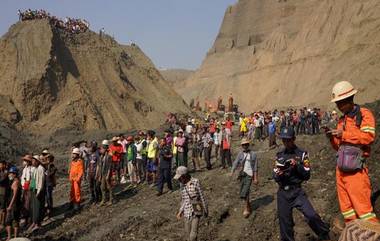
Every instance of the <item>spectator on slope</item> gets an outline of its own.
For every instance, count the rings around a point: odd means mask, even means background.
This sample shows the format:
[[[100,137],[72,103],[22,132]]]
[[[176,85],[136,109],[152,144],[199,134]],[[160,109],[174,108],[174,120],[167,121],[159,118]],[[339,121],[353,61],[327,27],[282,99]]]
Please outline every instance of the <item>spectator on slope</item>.
[[[102,140],[102,145],[99,151],[100,153],[100,160],[99,160],[97,169],[96,174],[96,178],[98,183],[100,183],[102,200],[100,204],[100,206],[104,205],[106,203],[107,197],[108,196],[109,203],[112,204],[113,202],[113,184],[111,178],[112,180],[112,165],[113,167],[112,156],[109,150],[109,144],[108,140]]]
[[[232,143],[231,136],[231,130],[227,128],[226,127],[226,123],[223,122],[222,124],[221,139],[221,168],[224,169],[226,168],[226,164],[229,166],[227,167],[232,167],[231,152],[231,141]],[[227,164],[226,162],[227,160]]]
[[[126,155],[127,149],[127,145],[128,143],[123,134],[119,135],[119,139],[118,143],[121,145],[122,149],[121,159],[120,163],[121,177],[120,183],[123,184],[127,183],[126,182],[126,177],[128,172],[127,165]]]
[[[197,241],[199,221],[202,216],[207,217],[208,215],[208,206],[201,187],[199,180],[192,177],[190,175],[187,168],[183,166],[177,167],[176,174],[173,178],[179,181],[182,185],[181,191],[181,195],[182,199],[180,208],[176,216],[178,220],[184,217],[185,227],[185,240],[193,241]]]
[[[30,185],[31,195],[31,201],[32,219],[32,223],[27,232],[33,232],[41,227],[41,223],[44,217],[45,192],[45,170],[40,162],[39,156],[35,155],[32,160],[32,164],[33,168],[32,169]]]
[[[97,168],[99,164],[100,158],[99,149],[98,151],[97,144],[95,147],[95,144],[92,148],[90,152],[89,158],[89,162],[86,173],[87,173],[87,178],[86,178],[89,184],[91,198],[89,203],[94,204],[101,200],[100,199],[101,195],[99,182],[97,181],[96,176]]]
[[[45,192],[46,190],[46,198],[45,196],[46,202],[46,213],[49,218],[50,218],[53,211],[53,191],[56,185],[56,175],[57,169],[54,164],[54,156],[51,154],[47,154],[46,158],[45,156],[43,163],[41,160],[41,163],[45,169],[46,170],[45,175],[46,173],[45,183],[46,187]]]
[[[7,165],[5,161],[0,161],[0,223],[2,225],[1,230],[4,226],[6,210],[6,205],[7,199],[6,201],[7,190],[9,185],[8,172],[6,165]]]
[[[22,158],[23,164],[22,163],[23,167],[21,178],[22,194],[22,201],[23,205],[22,209],[21,216],[25,221],[25,226],[27,226],[30,224],[31,220],[30,221],[31,215],[31,194],[30,185],[32,174],[32,156],[30,155],[26,155]]]
[[[6,218],[5,222],[7,234],[7,240],[11,240],[12,226],[13,228],[14,234],[14,238],[17,238],[18,236],[19,225],[22,205],[21,200],[21,185],[20,180],[18,177],[18,171],[16,167],[12,166],[9,170],[9,173],[8,178],[10,181],[10,186],[7,205],[6,214]]]
[[[205,127],[203,132],[202,139],[203,149],[204,155],[204,159],[206,164],[206,168],[209,170],[213,169],[212,168],[211,159],[211,153],[213,141],[212,137],[207,127]]]
[[[222,137],[222,133],[219,126],[218,127],[217,125],[216,130],[213,136],[213,142],[215,149],[215,160],[218,161],[220,155],[219,155],[221,148]]]
[[[128,172],[131,184],[134,185],[138,185],[136,184],[140,182],[138,175],[137,174],[137,159],[136,161],[137,154],[137,150],[136,146],[134,142],[134,138],[132,136],[128,136],[127,139],[127,146],[126,159],[128,168]]]
[[[250,196],[250,190],[252,182],[257,185],[258,183],[258,166],[257,157],[256,153],[249,148],[250,144],[249,139],[243,138],[241,142],[242,149],[237,156],[232,166],[230,175],[231,177],[239,166],[240,169],[238,175],[238,179],[241,183],[240,192],[240,198],[245,201],[245,204],[243,214],[244,218],[248,218],[251,213]]]
[[[150,130],[147,135],[147,139],[148,143],[147,148],[147,159],[148,157],[147,166],[147,175],[146,180],[148,181],[149,180],[149,176],[152,176],[152,180],[151,187],[154,187],[156,184],[157,164],[157,160],[158,150],[159,144],[154,131]]]
[[[167,183],[167,186],[170,191],[174,190],[173,189],[171,179],[172,179],[171,174],[172,161],[173,155],[172,156],[171,146],[167,144],[166,138],[162,138],[160,141],[159,156],[159,178],[157,188],[158,192],[157,194],[158,196],[162,195],[163,191],[164,183]]]
[[[183,130],[181,129],[178,131],[178,135],[176,139],[175,145],[177,149],[177,161],[176,166],[187,166],[185,154],[186,144],[186,139],[184,136]]]
[[[109,148],[110,153],[112,157],[112,176],[113,182],[118,183],[120,182],[121,172],[121,164],[123,148],[121,144],[118,143],[119,139],[120,138],[116,136],[112,138],[112,143]]]
[[[201,137],[198,130],[195,128],[193,128],[192,130],[193,134],[192,132],[190,143],[191,147],[193,167],[195,171],[199,171],[201,169],[200,164],[200,154],[201,150],[200,149],[201,141]]]

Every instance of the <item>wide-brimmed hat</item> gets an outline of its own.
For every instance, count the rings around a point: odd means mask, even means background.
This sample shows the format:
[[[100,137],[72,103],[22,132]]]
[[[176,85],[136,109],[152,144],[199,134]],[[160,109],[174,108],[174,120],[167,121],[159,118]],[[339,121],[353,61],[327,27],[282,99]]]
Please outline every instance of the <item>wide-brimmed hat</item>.
[[[43,155],[47,155],[51,153],[46,149],[45,148],[42,152]]]
[[[241,141],[241,145],[251,144],[250,143],[250,142],[247,138],[243,138]]]
[[[39,162],[40,162],[40,158],[39,155],[33,155],[32,159],[37,160]]]
[[[115,136],[114,136],[111,141],[114,142],[118,141],[121,139],[119,137]]]

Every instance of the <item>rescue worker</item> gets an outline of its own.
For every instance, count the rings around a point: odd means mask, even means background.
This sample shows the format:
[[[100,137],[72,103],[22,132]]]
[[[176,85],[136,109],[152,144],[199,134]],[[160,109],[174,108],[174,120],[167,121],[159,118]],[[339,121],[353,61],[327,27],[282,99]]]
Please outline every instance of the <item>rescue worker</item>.
[[[348,81],[341,81],[334,85],[332,92],[332,98],[331,102],[335,102],[338,109],[344,114],[338,121],[337,129],[331,129],[325,128],[326,134],[330,140],[334,149],[338,151],[336,174],[337,191],[338,195],[340,209],[347,223],[358,218],[375,222],[378,222],[370,200],[371,192],[371,187],[366,160],[370,155],[371,150],[370,145],[375,141],[375,120],[371,111],[354,103],[354,97],[357,91]]]
[[[295,133],[293,127],[284,127],[281,131],[280,136],[285,148],[276,154],[276,164],[273,171],[274,180],[280,185],[277,194],[277,209],[279,221],[281,241],[294,241],[294,231],[293,208],[297,208],[305,217],[310,227],[318,236],[320,240],[329,240],[329,226],[323,222],[320,217],[314,209],[309,200],[301,185],[301,183],[310,179],[310,164],[307,152],[296,146],[295,141]]]
[[[107,191],[109,195],[109,201],[111,205],[113,201],[113,189],[111,181],[112,163],[112,157],[110,153],[109,152],[109,144],[108,140],[103,140],[102,142],[102,146],[100,149],[100,161],[99,161],[96,173],[96,178],[99,183],[100,183],[102,200],[100,204],[100,206],[105,204],[106,203],[107,195]]]
[[[70,197],[70,201],[73,206],[75,211],[78,211],[80,207],[81,197],[81,184],[82,178],[84,175],[84,162],[80,157],[81,152],[80,152],[79,148],[74,148],[72,151],[72,159],[70,165],[69,174],[69,178],[71,185]]]

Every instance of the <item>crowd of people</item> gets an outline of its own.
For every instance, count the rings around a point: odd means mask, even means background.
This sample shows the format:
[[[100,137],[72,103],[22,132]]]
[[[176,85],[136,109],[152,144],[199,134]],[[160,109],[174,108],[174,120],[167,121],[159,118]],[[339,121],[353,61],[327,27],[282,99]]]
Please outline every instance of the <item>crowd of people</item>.
[[[208,204],[199,180],[190,175],[190,170],[197,172],[204,168],[209,170],[218,166],[221,170],[229,168],[231,177],[237,171],[240,184],[240,198],[244,201],[243,216],[247,218],[251,215],[250,186],[259,182],[257,153],[250,144],[255,141],[263,141],[267,136],[272,149],[274,143],[271,134],[281,139],[283,147],[274,158],[273,178],[278,184],[277,202],[281,241],[294,241],[292,209],[297,208],[303,213],[312,229],[321,240],[328,239],[329,228],[314,209],[302,188],[302,183],[310,179],[311,166],[307,151],[297,146],[295,142],[297,134],[317,134],[322,130],[330,140],[337,153],[337,177],[339,205],[347,223],[358,218],[378,222],[370,202],[370,186],[365,161],[370,151],[369,147],[374,139],[375,129],[373,116],[369,110],[354,104],[353,99],[354,91],[349,95],[348,87],[341,90],[343,98],[334,99],[339,110],[344,114],[344,118],[336,118],[337,112],[323,112],[317,109],[310,110],[306,109],[268,112],[258,112],[248,116],[241,115],[239,123],[227,117],[222,119],[208,117],[203,120],[196,118],[189,118],[178,120],[176,114],[169,114],[167,122],[169,126],[162,135],[157,135],[154,130],[140,131],[135,135],[115,135],[111,140],[105,139],[99,144],[95,141],[75,143],[72,147],[68,173],[70,185],[70,208],[75,212],[80,211],[83,200],[82,181],[88,182],[90,191],[90,204],[101,206],[115,204],[115,188],[121,185],[128,184],[132,186],[147,185],[156,189],[157,197],[174,191],[172,179],[180,183],[182,201],[177,216],[178,220],[184,218],[186,240],[197,240],[198,227],[202,217],[208,217]],[[20,222],[27,228],[27,232],[33,232],[41,227],[41,222],[53,213],[53,190],[56,184],[56,168],[54,164],[54,156],[45,150],[39,155],[27,155],[23,157],[23,168],[21,173],[16,167],[4,162],[0,162],[0,221],[6,228],[10,238],[12,229],[17,237]],[[234,124],[241,135],[241,150],[233,150],[237,155],[232,162],[232,131]],[[168,191],[164,192],[165,184]]]
[[[269,147],[272,148],[277,146],[276,141],[276,134],[278,134],[280,130],[286,127],[292,127],[295,131],[295,135],[312,135],[319,134],[322,128],[336,125],[338,121],[338,115],[336,111],[323,111],[318,108],[312,108],[314,109],[304,107],[298,110],[290,109],[286,111],[283,110],[279,111],[277,110],[265,112],[261,111],[255,112],[249,115],[241,114],[239,118],[240,135],[245,136],[250,140],[263,141],[268,138],[269,140]]]
[[[13,230],[14,238],[18,236],[20,224],[27,229],[27,232],[32,232],[40,228],[42,222],[45,217],[50,217],[53,209],[53,190],[56,184],[56,174],[57,170],[54,164],[54,156],[50,154],[48,150],[43,150],[41,155],[25,155],[22,159],[22,171],[20,172],[17,167],[4,161],[0,161],[0,228],[5,226],[9,240]]]
[[[19,20],[21,21],[25,21],[39,19],[48,19],[51,25],[66,32],[74,34],[86,32],[89,28],[89,24],[86,20],[82,19],[76,19],[67,17],[63,20],[51,15],[51,14],[44,10],[33,10],[29,9],[25,11],[18,10]]]

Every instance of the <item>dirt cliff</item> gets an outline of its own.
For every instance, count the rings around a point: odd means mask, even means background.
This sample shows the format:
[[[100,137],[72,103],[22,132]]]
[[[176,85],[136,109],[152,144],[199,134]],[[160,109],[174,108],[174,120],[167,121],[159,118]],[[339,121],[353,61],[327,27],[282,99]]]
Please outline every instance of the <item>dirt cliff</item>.
[[[265,1],[257,0],[242,0],[227,9],[218,36],[198,71],[176,90],[188,101],[198,95],[202,98],[216,98],[221,95],[227,96],[232,92],[243,111],[250,111],[259,108],[268,108],[289,106],[316,105],[328,104],[331,95],[330,91],[334,83],[341,80],[349,80],[361,90],[365,91],[365,95],[359,95],[357,100],[361,103],[373,101],[379,98],[380,94],[377,90],[379,86],[380,35],[377,30],[380,26],[380,2],[375,0],[358,1],[350,0],[290,0],[286,1],[276,0]]]
[[[180,87],[186,79],[187,79],[196,71],[184,69],[167,69],[165,70],[160,70],[160,72],[162,75],[169,83],[175,89],[180,88]]]
[[[42,128],[47,131],[53,131],[64,128],[80,130],[93,130],[97,129],[114,130],[159,126],[165,118],[167,112],[178,112],[187,113],[188,109],[182,98],[170,87],[150,60],[136,45],[130,46],[121,45],[108,36],[101,36],[91,31],[75,35],[69,35],[54,28],[45,20],[34,20],[25,22],[19,22],[11,27],[7,33],[0,39],[0,111],[6,120],[15,122],[17,127],[37,132]]]

